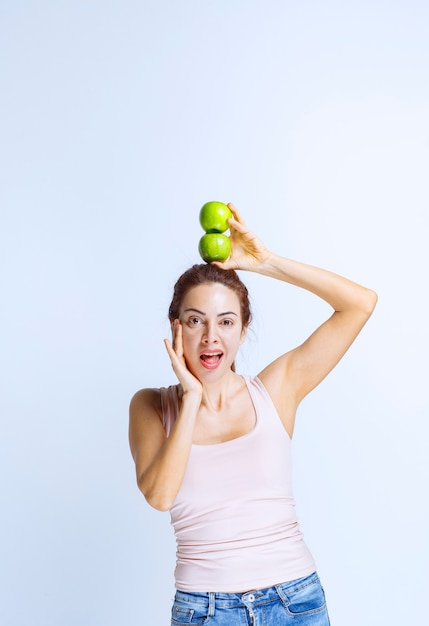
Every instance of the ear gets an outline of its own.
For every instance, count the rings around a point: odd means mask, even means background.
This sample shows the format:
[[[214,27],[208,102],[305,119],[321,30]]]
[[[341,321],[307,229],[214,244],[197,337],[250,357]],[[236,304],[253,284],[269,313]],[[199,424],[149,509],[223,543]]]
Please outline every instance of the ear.
[[[244,343],[247,333],[248,326],[243,326],[241,333],[240,341],[240,345],[242,345]]]

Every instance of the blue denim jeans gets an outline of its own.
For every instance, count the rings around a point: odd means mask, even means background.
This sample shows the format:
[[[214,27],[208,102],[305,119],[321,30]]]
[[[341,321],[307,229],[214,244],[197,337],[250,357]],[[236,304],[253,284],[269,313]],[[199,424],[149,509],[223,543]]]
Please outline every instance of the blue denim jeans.
[[[324,591],[316,572],[309,576],[277,585],[269,588],[254,590],[243,593],[196,593],[177,591],[172,609],[172,615],[171,626],[180,626],[184,624],[193,624],[217,626],[330,626]]]

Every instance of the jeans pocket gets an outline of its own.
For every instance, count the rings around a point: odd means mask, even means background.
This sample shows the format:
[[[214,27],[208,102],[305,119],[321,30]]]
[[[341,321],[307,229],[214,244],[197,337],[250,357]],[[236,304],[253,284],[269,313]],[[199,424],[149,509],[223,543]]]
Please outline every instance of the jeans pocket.
[[[208,624],[209,619],[206,607],[195,605],[194,606],[180,602],[175,601],[172,608],[172,613],[171,626],[180,626],[185,624],[198,625],[203,626],[204,624]]]
[[[326,608],[326,600],[323,588],[317,576],[311,576],[311,579],[306,582],[304,580],[302,585],[291,590],[284,589],[284,597],[282,600],[287,613],[291,616],[303,616],[323,612]]]

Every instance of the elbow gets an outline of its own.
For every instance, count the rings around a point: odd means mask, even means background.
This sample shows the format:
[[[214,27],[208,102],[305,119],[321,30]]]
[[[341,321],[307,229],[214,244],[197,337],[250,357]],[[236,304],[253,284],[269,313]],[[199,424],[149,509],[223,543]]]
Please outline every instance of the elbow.
[[[173,503],[173,502],[166,498],[155,495],[149,494],[144,494],[146,500],[150,506],[156,510],[161,512],[165,512],[169,511]]]
[[[138,482],[138,486],[140,490],[144,496],[147,502],[150,506],[158,511],[162,512],[166,512],[170,509],[172,505],[174,500],[167,496],[169,495],[161,493],[154,488],[151,488],[146,485],[143,476]]]
[[[371,289],[366,289],[365,310],[366,314],[367,312],[368,317],[370,317],[375,308],[376,305],[378,300],[378,296],[376,292]]]
[[[168,512],[171,507],[171,505],[166,504],[162,502],[151,501],[151,502],[147,499],[146,499],[150,506],[156,510],[160,512]]]
[[[166,497],[159,494],[153,494],[147,493],[149,494],[144,494],[146,500],[150,506],[156,510],[161,512],[165,512],[169,510],[172,505],[172,501],[168,500]]]

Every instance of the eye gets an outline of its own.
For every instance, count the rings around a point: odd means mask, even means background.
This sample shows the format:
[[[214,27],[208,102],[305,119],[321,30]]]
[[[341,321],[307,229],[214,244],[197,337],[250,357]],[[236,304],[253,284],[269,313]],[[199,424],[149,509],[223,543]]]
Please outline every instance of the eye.
[[[233,326],[234,323],[233,320],[229,319],[223,319],[221,323],[222,323],[223,326]]]
[[[202,323],[202,321],[199,317],[195,316],[193,316],[189,318],[187,323],[188,323],[189,326],[197,326]]]

